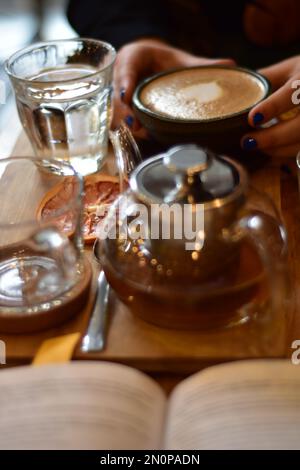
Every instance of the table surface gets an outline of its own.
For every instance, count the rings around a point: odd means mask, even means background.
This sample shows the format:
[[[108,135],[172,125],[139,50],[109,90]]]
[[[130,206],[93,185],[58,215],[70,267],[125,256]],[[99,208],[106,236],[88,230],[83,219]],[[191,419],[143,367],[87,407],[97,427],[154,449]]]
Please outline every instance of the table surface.
[[[256,352],[245,346],[245,331],[237,329],[229,335],[222,332],[213,336],[196,332],[185,332],[160,329],[147,324],[133,316],[126,307],[114,298],[110,308],[107,347],[103,353],[82,354],[78,345],[75,349],[73,359],[106,360],[115,361],[136,367],[160,378],[160,382],[168,389],[177,378],[195,371],[212,364],[228,360],[252,357],[272,357],[272,354]],[[297,315],[300,296],[300,263],[296,260],[300,259],[300,209],[297,176],[294,161],[290,160],[283,161],[271,161],[262,168],[254,172],[251,176],[252,186],[264,191],[271,197],[282,216],[288,231],[290,251],[289,255],[292,286],[293,323],[290,336],[288,340],[286,354],[290,354],[291,350],[289,346],[293,340],[300,339],[300,316]],[[57,328],[34,334],[26,335],[8,335],[0,334],[0,338],[6,342],[8,365],[30,363],[38,348],[45,339],[74,332],[84,333],[90,316],[93,292],[90,297],[90,301],[83,312],[67,323]],[[32,154],[31,146],[23,133],[14,148],[13,155],[23,156]],[[98,269],[92,258],[91,250],[87,248],[87,254],[90,258],[94,268],[94,279]],[[166,379],[171,375],[173,380]]]

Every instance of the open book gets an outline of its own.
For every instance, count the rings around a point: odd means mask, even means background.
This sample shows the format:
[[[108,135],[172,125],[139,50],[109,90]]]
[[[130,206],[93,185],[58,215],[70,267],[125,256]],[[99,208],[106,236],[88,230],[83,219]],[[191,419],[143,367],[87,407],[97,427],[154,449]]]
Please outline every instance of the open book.
[[[264,361],[245,361],[211,367],[190,377],[179,384],[168,399],[158,384],[144,374],[128,367],[116,364],[83,362],[48,366],[14,368],[0,372],[0,445],[1,449],[163,449],[275,449],[300,449],[300,369],[284,360]]]

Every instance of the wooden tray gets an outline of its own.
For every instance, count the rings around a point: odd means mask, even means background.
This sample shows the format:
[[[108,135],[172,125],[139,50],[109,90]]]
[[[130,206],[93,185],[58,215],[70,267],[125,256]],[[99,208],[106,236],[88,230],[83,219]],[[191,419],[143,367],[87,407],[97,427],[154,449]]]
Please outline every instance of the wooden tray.
[[[216,333],[183,332],[161,329],[146,323],[132,316],[128,309],[117,300],[113,298],[110,303],[110,320],[107,347],[103,353],[82,354],[78,345],[74,353],[74,359],[79,360],[89,359],[114,361],[130,365],[149,372],[186,374],[211,364],[224,361],[250,357],[275,357],[272,342],[266,342],[263,348],[255,347],[256,333],[244,327],[233,329],[229,335],[227,331]],[[297,182],[294,174],[288,174],[280,170],[280,164],[276,163],[254,173],[252,180],[253,185],[267,192],[273,199],[278,208],[282,212],[289,231],[290,238],[293,291],[293,298],[298,306],[300,282],[300,265],[297,261],[300,256],[300,215]],[[0,335],[0,339],[6,341],[8,364],[31,362],[37,349],[44,340],[51,337],[79,331],[84,334],[89,319],[93,293],[86,308],[73,320],[60,327],[37,334],[17,336]],[[27,155],[33,153],[23,134],[14,151],[15,155]],[[291,352],[290,346],[292,339],[300,339],[300,325],[299,316],[296,316],[292,331],[294,331],[287,345],[287,355]],[[108,172],[113,172],[113,164],[110,158],[108,162]],[[92,263],[96,274],[99,268],[96,263]],[[87,248],[87,254],[92,258],[91,250]],[[285,192],[283,199],[281,192],[283,187]]]

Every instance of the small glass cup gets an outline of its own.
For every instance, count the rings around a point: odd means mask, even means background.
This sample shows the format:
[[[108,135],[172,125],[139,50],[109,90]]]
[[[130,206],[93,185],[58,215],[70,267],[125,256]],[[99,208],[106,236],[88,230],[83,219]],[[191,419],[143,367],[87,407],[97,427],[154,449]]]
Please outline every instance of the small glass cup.
[[[77,172],[83,175],[94,173],[100,169],[107,154],[108,144],[108,135],[111,119],[112,72],[117,51],[109,44],[98,40],[78,39],[61,40],[35,44],[12,55],[6,63],[6,69],[15,91],[17,107],[21,121],[37,156],[43,157],[45,161],[52,158],[70,162]],[[56,171],[55,166],[48,167],[44,161],[43,165],[51,171]]]
[[[0,313],[17,314],[44,312],[65,302],[73,288],[79,285],[85,274],[85,265],[82,254],[83,245],[81,229],[83,180],[67,162],[46,161],[47,165],[61,170],[61,176],[39,171],[39,160],[35,158],[14,157],[0,160]]]

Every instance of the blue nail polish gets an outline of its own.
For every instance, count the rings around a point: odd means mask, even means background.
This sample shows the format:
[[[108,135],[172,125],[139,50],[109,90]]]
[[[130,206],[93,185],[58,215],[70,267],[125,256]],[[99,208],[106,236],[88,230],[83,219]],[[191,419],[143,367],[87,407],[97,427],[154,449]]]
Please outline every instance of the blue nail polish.
[[[133,116],[129,115],[127,117],[126,115],[125,121],[127,125],[131,128],[133,126],[134,120]]]
[[[259,112],[254,115],[253,122],[255,126],[262,124],[264,120],[264,116],[263,114]]]
[[[242,144],[243,149],[249,151],[254,150],[256,149],[258,145],[256,139],[252,138],[253,137],[249,137],[245,139]]]
[[[121,88],[120,93],[120,98],[123,102],[125,96],[125,92],[126,94],[125,88]]]

